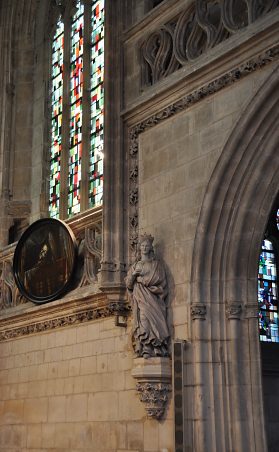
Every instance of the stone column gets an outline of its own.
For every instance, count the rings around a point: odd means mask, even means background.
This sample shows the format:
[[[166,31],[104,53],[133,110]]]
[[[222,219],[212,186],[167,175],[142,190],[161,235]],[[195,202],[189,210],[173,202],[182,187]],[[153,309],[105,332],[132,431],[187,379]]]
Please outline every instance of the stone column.
[[[207,314],[207,306],[203,303],[193,303],[191,307],[192,331],[193,343],[194,374],[193,407],[193,445],[197,451],[210,450],[211,440],[209,442],[207,425],[208,421],[207,409],[210,407],[210,393],[208,377],[207,373],[209,364],[208,361],[210,356],[209,349],[210,344],[208,339],[207,324],[208,322],[206,318]]]
[[[8,232],[12,222],[7,218],[6,211],[7,204],[9,200],[10,168],[10,164],[13,148],[13,143],[11,130],[13,126],[14,110],[14,99],[15,89],[13,81],[12,60],[12,25],[11,21],[14,16],[14,6],[10,2],[7,4],[1,4],[0,9],[0,32],[1,48],[0,59],[2,71],[0,90],[0,104],[1,108],[0,125],[0,213],[0,246],[5,246],[8,242]]]
[[[1,115],[0,158],[1,173],[0,174],[0,206],[1,210],[0,219],[1,226],[0,235],[0,242],[2,246],[7,244],[9,239],[9,228],[14,223],[19,229],[29,221],[30,206],[29,205],[30,195],[32,132],[34,89],[34,65],[35,61],[34,48],[34,22],[35,3],[29,0],[25,2],[24,1],[3,2],[1,10],[1,57],[2,79],[0,94]]]
[[[121,79],[122,57],[120,44],[122,25],[122,0],[109,0],[106,2],[105,21],[105,113],[104,138],[104,181],[103,220],[103,257],[101,267],[101,287],[103,291],[114,294],[113,299],[123,298],[125,290],[123,282],[125,274],[125,255],[126,243],[125,238],[127,234],[124,220],[125,210],[125,192],[126,182],[125,159],[123,145],[123,129],[120,111],[122,98]]]

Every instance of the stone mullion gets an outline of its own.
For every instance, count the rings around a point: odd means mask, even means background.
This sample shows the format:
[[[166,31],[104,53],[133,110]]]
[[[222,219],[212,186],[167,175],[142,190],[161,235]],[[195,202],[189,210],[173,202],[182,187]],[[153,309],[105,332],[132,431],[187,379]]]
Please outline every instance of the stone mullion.
[[[80,188],[81,202],[81,212],[87,209],[89,204],[88,200],[89,168],[90,137],[90,49],[91,51],[90,43],[91,21],[91,0],[84,0],[84,33],[83,68],[83,89],[82,112],[82,152],[81,175],[81,184]]]
[[[68,165],[70,141],[69,139],[70,135],[70,48],[71,22],[70,11],[67,7],[64,18],[64,66],[63,89],[63,99],[62,122],[62,143],[61,166],[61,176],[60,199],[60,210],[59,208],[60,218],[67,218],[68,190]]]

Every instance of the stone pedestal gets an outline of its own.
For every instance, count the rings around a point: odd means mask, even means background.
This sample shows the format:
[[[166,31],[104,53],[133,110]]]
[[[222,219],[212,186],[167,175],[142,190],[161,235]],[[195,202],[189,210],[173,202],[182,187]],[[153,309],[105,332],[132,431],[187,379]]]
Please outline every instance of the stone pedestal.
[[[138,358],[134,359],[134,366],[132,370],[132,376],[136,379],[137,383],[136,388],[141,401],[144,403],[146,410],[148,416],[159,420],[163,415],[168,401],[168,394],[171,390],[171,363],[170,358],[159,358],[151,358],[147,359],[143,358]]]

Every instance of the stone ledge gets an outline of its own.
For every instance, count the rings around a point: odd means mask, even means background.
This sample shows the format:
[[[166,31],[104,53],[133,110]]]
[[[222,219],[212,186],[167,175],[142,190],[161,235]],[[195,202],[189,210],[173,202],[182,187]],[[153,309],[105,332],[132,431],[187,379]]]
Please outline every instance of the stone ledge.
[[[127,317],[130,310],[128,304],[124,301],[113,301],[103,293],[98,292],[93,294],[86,293],[77,300],[77,298],[72,299],[68,298],[34,307],[31,303],[17,309],[6,311],[1,315],[0,336],[0,341],[12,339],[36,333],[58,328],[75,325],[96,319],[104,318],[113,316],[118,317]]]
[[[132,376],[137,380],[148,381],[155,380],[169,382],[171,381],[171,362],[170,358],[158,357],[159,358],[149,358],[148,359],[142,358],[134,358],[134,367],[132,370]]]

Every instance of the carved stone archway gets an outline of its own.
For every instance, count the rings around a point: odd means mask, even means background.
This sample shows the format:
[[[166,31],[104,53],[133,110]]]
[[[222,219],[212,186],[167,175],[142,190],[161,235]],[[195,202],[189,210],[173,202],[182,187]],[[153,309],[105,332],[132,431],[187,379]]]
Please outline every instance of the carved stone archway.
[[[231,135],[217,164],[207,188],[201,211],[194,245],[191,300],[194,386],[193,399],[193,428],[192,451],[212,451],[263,452],[267,450],[264,426],[260,350],[258,336],[257,275],[258,259],[261,242],[272,205],[278,192],[279,147],[279,69],[277,67],[262,86],[245,111]]]

